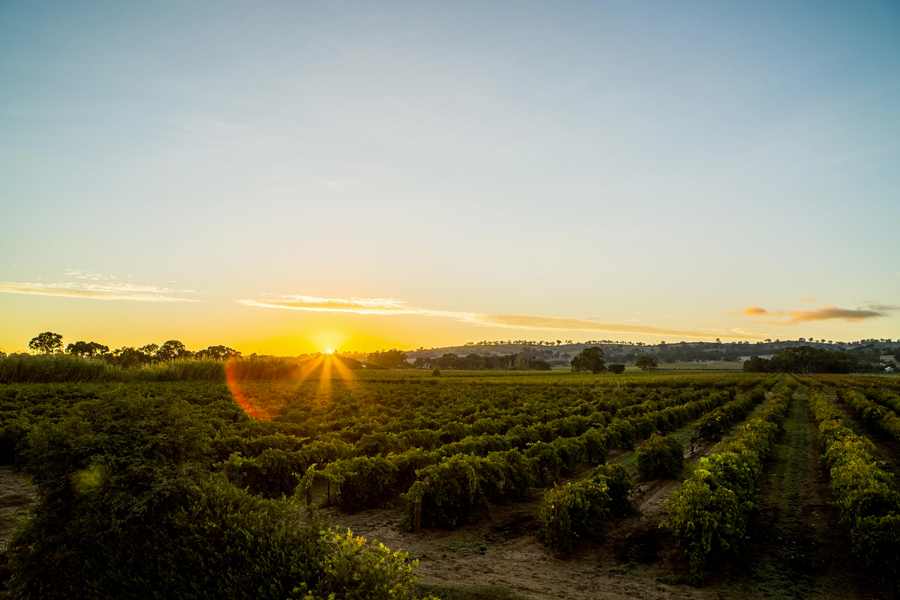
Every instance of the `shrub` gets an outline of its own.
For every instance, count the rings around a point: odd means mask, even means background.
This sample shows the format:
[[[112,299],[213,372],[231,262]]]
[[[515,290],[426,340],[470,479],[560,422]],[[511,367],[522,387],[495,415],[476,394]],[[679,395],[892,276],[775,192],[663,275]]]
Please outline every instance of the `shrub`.
[[[603,524],[608,518],[628,513],[633,509],[629,497],[632,485],[626,470],[620,465],[601,465],[586,480],[555,487],[545,495],[540,514],[541,522],[541,537],[551,550],[565,555],[570,554],[577,540],[594,540],[600,537]]]
[[[684,462],[683,457],[683,445],[674,436],[663,436],[655,434],[638,447],[636,454],[637,467],[640,478],[644,480],[660,477],[675,478],[682,471]]]
[[[489,500],[479,480],[480,458],[469,455],[458,454],[447,458],[437,464],[427,467],[420,472],[420,481],[415,483],[409,494],[420,498],[422,503],[422,524],[452,529],[464,524],[478,521],[484,516],[490,516],[490,507]]]

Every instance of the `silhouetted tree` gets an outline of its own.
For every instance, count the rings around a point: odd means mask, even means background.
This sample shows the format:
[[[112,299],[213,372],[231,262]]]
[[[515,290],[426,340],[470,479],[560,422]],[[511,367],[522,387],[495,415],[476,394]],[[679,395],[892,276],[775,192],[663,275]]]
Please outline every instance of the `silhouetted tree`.
[[[396,349],[386,351],[370,353],[366,359],[366,363],[377,367],[390,369],[393,368],[409,368],[406,354]]]
[[[240,352],[224,345],[218,345],[216,346],[210,346],[205,349],[199,351],[194,355],[198,358],[217,360],[225,360],[242,357]]]
[[[92,357],[102,355],[109,352],[108,346],[93,342],[78,341],[73,344],[71,343],[66,346],[66,353],[84,357]]]
[[[29,349],[42,354],[53,354],[62,350],[62,343],[63,335],[48,331],[40,334],[34,338],[29,343]]]
[[[157,359],[164,361],[193,357],[193,353],[186,348],[184,344],[176,340],[168,340],[157,350],[156,355]]]

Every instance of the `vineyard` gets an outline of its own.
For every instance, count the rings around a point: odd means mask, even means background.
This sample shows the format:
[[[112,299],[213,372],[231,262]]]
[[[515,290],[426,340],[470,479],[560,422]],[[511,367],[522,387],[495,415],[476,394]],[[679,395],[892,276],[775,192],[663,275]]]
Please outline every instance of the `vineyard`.
[[[117,597],[140,597],[136,590],[153,578],[149,567],[118,555],[158,553],[165,540],[178,540],[180,550],[165,560],[175,574],[160,595],[190,588],[189,597],[205,597],[183,571],[190,565],[210,565],[236,585],[256,586],[260,597],[437,597],[580,598],[677,597],[890,598],[900,577],[900,500],[896,480],[900,457],[900,379],[874,376],[687,373],[622,376],[567,373],[431,376],[430,372],[357,372],[350,376],[337,370],[268,380],[229,372],[227,384],[215,381],[121,381],[0,385],[0,462],[29,474],[40,498],[27,519],[3,525],[9,544],[0,573],[9,598],[68,597],[118,590]],[[90,573],[94,593],[77,587],[65,572]],[[289,563],[290,584],[262,583]],[[344,557],[311,567],[308,555]],[[276,523],[269,541],[246,540]],[[366,593],[350,590],[363,572]],[[125,573],[134,579],[127,585],[114,582]],[[224,557],[213,566],[203,553]],[[222,581],[205,584],[226,594]]]

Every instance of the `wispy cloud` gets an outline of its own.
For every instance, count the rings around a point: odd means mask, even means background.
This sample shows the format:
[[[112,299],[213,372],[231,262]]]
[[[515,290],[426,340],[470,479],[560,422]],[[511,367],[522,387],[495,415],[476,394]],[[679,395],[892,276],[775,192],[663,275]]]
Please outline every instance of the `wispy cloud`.
[[[521,329],[583,331],[660,335],[698,338],[714,338],[727,332],[721,331],[695,331],[629,324],[599,322],[595,320],[563,317],[548,317],[524,315],[512,315],[459,312],[412,307],[399,300],[379,298],[352,298],[340,299],[290,295],[251,300],[239,300],[244,306],[324,312],[353,313],[375,315],[414,315],[449,318],[464,322],[487,326]]]
[[[889,312],[898,309],[893,306],[870,303],[862,307],[854,309],[841,308],[829,305],[819,308],[807,310],[780,311],[770,311],[754,305],[739,311],[732,312],[732,314],[741,314],[753,317],[783,317],[783,320],[770,320],[766,323],[777,325],[792,325],[807,322],[834,320],[841,320],[851,322],[855,322],[887,316]]]
[[[446,316],[463,318],[469,313],[456,313],[448,311],[438,311],[418,308],[407,306],[404,302],[389,298],[358,298],[354,297],[345,299],[323,298],[300,295],[283,295],[261,300],[239,300],[238,302],[250,306],[324,312],[337,312],[380,315],[413,314],[432,316]]]
[[[799,300],[809,302],[818,302],[818,301],[815,297],[809,296],[806,296],[799,298]]]
[[[198,302],[199,300],[174,295],[194,292],[191,290],[139,285],[124,283],[105,282],[110,278],[105,276],[80,272],[76,270],[70,270],[66,275],[89,281],[104,281],[104,283],[89,283],[81,281],[56,283],[29,283],[0,281],[0,292],[7,293],[63,297],[103,300],[124,300],[150,302]]]

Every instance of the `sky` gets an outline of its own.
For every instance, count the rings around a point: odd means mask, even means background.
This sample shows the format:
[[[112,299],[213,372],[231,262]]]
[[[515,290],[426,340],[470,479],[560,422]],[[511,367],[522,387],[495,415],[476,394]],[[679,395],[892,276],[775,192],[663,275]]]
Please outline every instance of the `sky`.
[[[297,2],[6,2],[0,11],[0,350],[21,351],[43,330],[119,348],[178,339],[194,350],[219,343],[249,352],[291,355],[316,351],[435,347],[482,340],[608,339],[637,341],[900,338],[900,2],[873,2]]]

